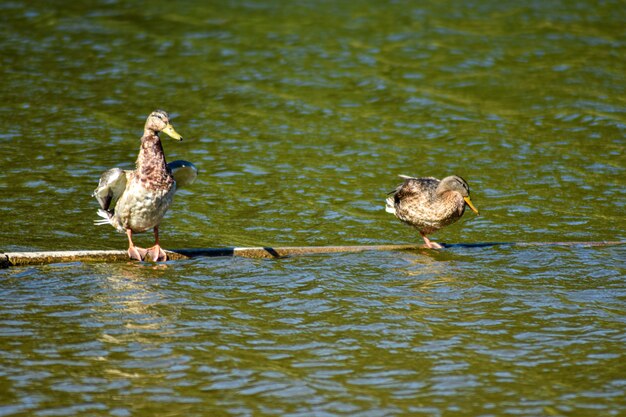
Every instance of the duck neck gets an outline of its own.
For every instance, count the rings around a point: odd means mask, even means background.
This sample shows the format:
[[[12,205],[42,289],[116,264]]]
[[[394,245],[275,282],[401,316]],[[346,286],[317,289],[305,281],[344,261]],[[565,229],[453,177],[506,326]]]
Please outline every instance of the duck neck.
[[[147,187],[169,186],[173,182],[173,178],[167,165],[162,145],[160,139],[156,133],[148,130],[146,130],[141,140],[141,145],[136,165],[136,172],[142,182],[146,183]]]

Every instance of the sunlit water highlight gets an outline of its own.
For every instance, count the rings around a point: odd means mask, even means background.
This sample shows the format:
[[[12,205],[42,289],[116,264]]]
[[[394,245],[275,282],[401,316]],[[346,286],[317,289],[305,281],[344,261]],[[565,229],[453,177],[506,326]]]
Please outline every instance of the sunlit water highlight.
[[[382,3],[359,0],[352,2],[185,2],[107,2],[64,4],[7,2],[0,5],[2,98],[0,106],[0,250],[123,249],[126,239],[111,228],[93,226],[97,204],[90,195],[102,170],[115,166],[132,168],[145,116],[159,106],[169,111],[185,142],[163,141],[169,159],[191,159],[201,170],[197,184],[179,194],[161,229],[165,248],[413,243],[420,237],[383,211],[385,195],[398,183],[397,174],[445,176],[454,173],[467,179],[481,217],[470,214],[433,237],[440,242],[625,241],[625,215],[625,10],[620,2],[494,3],[490,2]],[[626,414],[626,268],[624,247],[525,247],[495,246],[430,251],[335,254],[272,260],[209,258],[163,264],[58,264],[0,270],[0,415],[69,416],[233,415],[340,416],[504,416],[618,416]],[[137,242],[149,246],[152,237],[145,234]]]

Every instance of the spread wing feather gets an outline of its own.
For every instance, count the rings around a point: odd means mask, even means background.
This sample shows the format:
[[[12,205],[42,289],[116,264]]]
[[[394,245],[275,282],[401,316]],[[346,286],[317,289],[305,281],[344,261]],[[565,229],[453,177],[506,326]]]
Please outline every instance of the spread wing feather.
[[[168,167],[169,167],[176,182],[176,188],[179,189],[193,184],[196,179],[198,174],[198,170],[196,166],[192,163],[188,161],[182,160],[176,160],[168,163]]]
[[[126,188],[127,182],[132,171],[126,171],[119,168],[113,168],[104,172],[100,178],[98,187],[93,192],[92,196],[96,197],[102,209],[106,211],[109,211],[112,202],[117,200],[122,195]]]

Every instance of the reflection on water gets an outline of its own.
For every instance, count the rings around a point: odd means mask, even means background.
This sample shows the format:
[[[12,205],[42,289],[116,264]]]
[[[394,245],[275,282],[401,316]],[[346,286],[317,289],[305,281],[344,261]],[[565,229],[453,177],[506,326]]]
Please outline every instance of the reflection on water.
[[[474,416],[498,410],[505,414],[523,415],[608,413],[622,408],[623,388],[623,269],[584,278],[578,273],[592,265],[624,255],[620,248],[524,249],[532,264],[519,256],[519,248],[496,251],[485,249],[456,249],[432,256],[409,252],[367,253],[266,260],[215,258],[171,263],[159,271],[138,264],[53,266],[36,268],[28,277],[14,278],[17,269],[3,271],[3,305],[0,311],[3,378],[6,385],[4,414],[19,410],[37,413],[52,407],[66,414],[151,414],[163,407],[176,407],[176,415],[201,415],[206,409],[235,414],[265,413],[279,415],[295,413],[439,415],[451,411]],[[556,267],[549,275],[539,264],[551,263]],[[468,397],[485,399],[481,402],[465,401]]]
[[[477,1],[461,3],[284,2],[156,2],[55,4],[47,2],[5,2],[0,5],[2,64],[0,155],[0,251],[123,248],[126,239],[111,228],[93,228],[97,203],[90,196],[102,171],[114,166],[133,167],[146,114],[158,107],[168,110],[186,137],[184,143],[163,142],[167,158],[192,160],[201,171],[197,183],[178,195],[160,230],[163,247],[328,245],[418,242],[419,235],[384,212],[384,196],[398,183],[397,174],[466,177],[482,216],[465,218],[433,236],[439,242],[624,240],[624,76],[623,6],[618,2],[548,2],[523,5]],[[413,415],[616,416],[626,413],[624,367],[624,248],[536,247],[458,247],[435,253],[430,251],[341,254],[275,260],[199,259],[155,265],[124,263],[118,265],[73,263],[0,270],[0,415],[104,415],[108,416],[197,415]],[[137,236],[139,246],[151,243],[151,234]]]

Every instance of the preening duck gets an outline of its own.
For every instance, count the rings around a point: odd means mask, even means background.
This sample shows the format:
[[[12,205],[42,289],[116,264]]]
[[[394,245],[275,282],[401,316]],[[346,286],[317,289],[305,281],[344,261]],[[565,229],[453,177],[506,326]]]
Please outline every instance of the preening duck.
[[[478,211],[471,202],[469,187],[466,181],[461,177],[454,175],[440,180],[432,177],[416,178],[405,176],[401,176],[405,181],[390,193],[386,201],[386,211],[393,214],[403,222],[417,229],[423,238],[427,248],[436,249],[442,249],[441,245],[428,239],[427,235],[455,222],[463,216],[466,205],[478,215]]]

